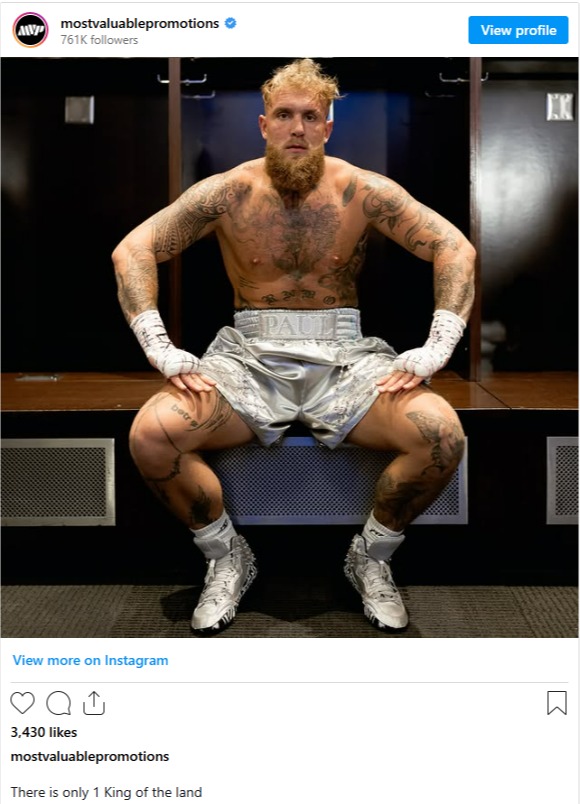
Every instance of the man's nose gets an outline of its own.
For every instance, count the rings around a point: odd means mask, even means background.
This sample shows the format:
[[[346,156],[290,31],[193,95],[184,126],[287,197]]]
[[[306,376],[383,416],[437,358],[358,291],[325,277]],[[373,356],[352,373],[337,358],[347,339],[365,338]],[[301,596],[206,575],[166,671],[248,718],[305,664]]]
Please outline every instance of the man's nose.
[[[292,133],[295,135],[300,136],[304,134],[304,123],[301,116],[297,115],[292,119]]]

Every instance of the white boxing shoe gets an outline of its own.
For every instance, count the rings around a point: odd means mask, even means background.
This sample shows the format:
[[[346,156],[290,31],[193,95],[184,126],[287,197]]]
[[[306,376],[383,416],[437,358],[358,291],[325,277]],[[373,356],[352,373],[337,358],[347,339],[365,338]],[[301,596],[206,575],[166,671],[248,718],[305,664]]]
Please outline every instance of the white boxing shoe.
[[[351,544],[345,562],[345,574],[353,586],[361,595],[364,607],[364,614],[373,624],[380,628],[403,629],[408,623],[408,615],[399,592],[394,582],[388,561],[378,561],[367,555],[365,542],[362,536],[356,535]]]
[[[221,558],[209,560],[204,583],[204,588],[192,616],[191,628],[198,631],[217,632],[227,626],[235,617],[240,600],[257,575],[255,558],[245,539],[237,533],[232,537],[231,550]]]

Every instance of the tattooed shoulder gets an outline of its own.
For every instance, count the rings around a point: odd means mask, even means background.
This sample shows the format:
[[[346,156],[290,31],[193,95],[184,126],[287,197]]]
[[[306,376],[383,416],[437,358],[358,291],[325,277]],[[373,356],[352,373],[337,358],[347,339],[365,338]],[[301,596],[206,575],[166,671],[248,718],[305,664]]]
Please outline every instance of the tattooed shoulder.
[[[363,210],[366,217],[372,220],[376,220],[380,223],[387,222],[391,225],[394,223],[393,219],[399,216],[406,206],[408,196],[400,186],[385,177],[370,172],[365,174],[365,181],[363,187]]]
[[[249,182],[236,174],[227,173],[213,176],[195,185],[182,196],[185,211],[190,214],[205,217],[217,218],[230,210],[232,205],[238,203],[242,197],[250,191],[251,187]]]
[[[220,217],[232,210],[251,189],[250,184],[235,175],[221,174],[203,180],[186,190],[174,204],[158,213],[151,221],[154,235],[154,249],[157,256],[178,254],[190,245],[211,231]]]

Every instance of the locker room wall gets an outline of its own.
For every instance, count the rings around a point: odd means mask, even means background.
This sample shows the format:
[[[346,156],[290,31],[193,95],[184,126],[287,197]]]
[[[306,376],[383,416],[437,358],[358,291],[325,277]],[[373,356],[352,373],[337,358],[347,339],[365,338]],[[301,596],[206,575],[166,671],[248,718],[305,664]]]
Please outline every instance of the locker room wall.
[[[2,74],[3,371],[129,371],[149,368],[118,307],[110,253],[123,234],[167,203],[167,86],[156,79],[167,77],[167,59],[5,59]],[[501,60],[489,65],[492,77],[483,85],[481,117],[482,275],[484,326],[506,331],[505,341],[494,344],[490,367],[533,370],[575,368],[577,344],[577,123],[547,123],[544,118],[546,92],[575,91],[574,68],[566,59],[540,62]],[[320,59],[326,69],[338,76],[345,97],[335,104],[335,127],[327,152],[388,176],[467,232],[469,224],[469,83],[452,81],[468,75],[468,59],[384,59]],[[184,87],[183,95],[216,94],[211,99],[183,97],[183,186],[264,152],[256,122],[262,107],[258,88],[274,67],[288,59],[211,59],[182,61],[182,77],[208,76],[205,85]],[[432,311],[431,267],[379,236],[372,237],[359,289],[365,330],[386,337],[399,351],[423,342]],[[199,353],[211,339],[217,327],[231,320],[231,294],[214,239],[193,246],[183,257],[183,345]],[[95,125],[73,125],[64,123],[65,97],[95,95]],[[462,343],[449,366],[463,372],[468,358]],[[161,310],[166,310],[166,272],[161,268]]]

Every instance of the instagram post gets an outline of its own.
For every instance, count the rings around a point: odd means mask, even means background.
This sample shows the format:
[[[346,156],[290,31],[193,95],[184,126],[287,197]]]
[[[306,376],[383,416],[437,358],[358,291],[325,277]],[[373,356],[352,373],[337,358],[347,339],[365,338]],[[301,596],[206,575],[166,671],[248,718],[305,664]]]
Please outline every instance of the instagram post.
[[[2,3],[2,373],[1,690],[2,801],[52,799],[81,801],[203,798],[211,802],[368,802],[389,794],[413,804],[427,795],[446,801],[577,801],[578,471],[578,60],[576,4],[233,3],[229,4]]]
[[[576,534],[577,122],[561,120],[576,86],[576,59],[357,58],[117,59],[113,58],[6,59],[3,65],[4,253],[24,269],[4,277],[3,438],[15,469],[4,469],[4,505],[10,507],[13,481],[15,510],[3,512],[4,634],[19,637],[188,637],[205,632],[244,637],[564,637],[576,635]],[[303,130],[293,133],[290,112],[269,100],[288,85],[312,85],[327,99],[312,111],[313,145]],[[337,174],[337,190],[301,215],[299,208],[329,165]],[[247,332],[272,332],[272,355],[251,357],[247,337],[260,353],[269,336],[243,335]],[[348,357],[348,322],[365,341]],[[566,294],[552,281],[554,263],[565,273]],[[46,267],[47,254],[60,255],[58,277]],[[546,96],[553,97],[553,120],[546,119]],[[293,358],[291,340],[308,341]],[[141,264],[146,251],[156,250],[153,264]],[[440,251],[452,268],[437,268]],[[312,384],[303,371],[314,359]],[[31,223],[36,235],[21,249]],[[39,620],[38,595],[47,603]],[[311,339],[323,343],[316,358]]]

